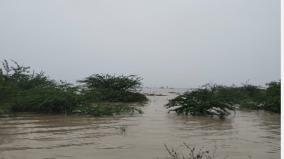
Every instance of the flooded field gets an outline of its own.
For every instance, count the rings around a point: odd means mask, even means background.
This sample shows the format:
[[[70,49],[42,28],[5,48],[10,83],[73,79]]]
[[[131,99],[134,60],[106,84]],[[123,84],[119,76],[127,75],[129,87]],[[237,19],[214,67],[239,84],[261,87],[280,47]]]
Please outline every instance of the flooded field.
[[[147,93],[157,93],[167,95],[165,96],[149,96],[150,102],[143,107],[144,114],[138,114],[125,116],[109,117],[66,116],[62,115],[19,114],[14,117],[6,117],[0,118],[0,158],[7,159],[19,158],[22,159],[58,159],[73,158],[102,159],[124,159],[128,158],[143,159],[148,159],[163,158],[167,156],[167,152],[165,151],[164,144],[182,150],[182,145],[184,142],[189,144],[207,148],[210,150],[216,146],[218,156],[236,159],[244,158],[261,159],[275,159],[280,158],[280,116],[276,114],[260,111],[237,111],[231,115],[225,120],[214,119],[207,117],[192,117],[178,116],[174,113],[169,113],[164,107],[168,100],[174,97],[177,94],[170,92],[178,90],[162,89],[147,89]]]

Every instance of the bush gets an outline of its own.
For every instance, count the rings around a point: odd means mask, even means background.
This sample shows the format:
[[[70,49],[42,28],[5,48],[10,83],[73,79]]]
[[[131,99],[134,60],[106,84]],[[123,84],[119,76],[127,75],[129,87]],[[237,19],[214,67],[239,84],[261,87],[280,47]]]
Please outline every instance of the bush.
[[[117,114],[120,112],[132,112],[136,111],[141,112],[141,110],[127,105],[119,106],[121,105],[106,105],[102,104],[98,105],[92,105],[91,103],[94,98],[96,101],[119,102],[134,102],[147,100],[145,96],[137,92],[141,85],[140,78],[133,76],[120,76],[116,77],[107,75],[103,76],[99,75],[90,77],[81,82],[86,84],[84,88],[83,88],[63,82],[57,82],[48,78],[43,72],[37,73],[31,72],[30,67],[20,66],[17,62],[13,61],[12,65],[8,63],[5,59],[2,64],[3,66],[0,70],[0,114],[3,114],[11,112],[32,112],[55,113],[75,113],[95,115],[108,115]]]
[[[82,104],[82,101],[78,93],[78,88],[66,83],[58,83],[54,81],[49,79],[43,72],[39,73],[30,73],[30,67],[20,66],[17,62],[13,61],[14,65],[10,65],[6,60],[3,63],[3,68],[0,69],[0,108],[3,111],[9,110],[13,112],[18,111],[46,112],[66,113],[71,112],[76,107]]]
[[[110,75],[108,74],[104,75],[96,74],[88,77],[84,80],[78,82],[82,83],[84,88],[83,93],[87,100],[99,102],[103,101],[118,102],[142,102],[147,100],[146,96],[138,92],[140,90],[141,86],[141,78],[134,75],[126,76],[122,75],[120,76]]]
[[[246,84],[238,87],[236,86],[230,86],[232,87],[217,85],[211,85],[207,84],[201,88],[182,94],[171,100],[169,102],[166,106],[167,108],[171,108],[171,111],[175,111],[179,114],[204,115],[216,115],[222,118],[230,113],[227,111],[235,109],[235,106],[238,105],[242,108],[249,109],[255,109],[259,110],[261,109],[278,113],[280,113],[281,109],[281,82],[271,82],[267,84],[268,88],[262,88],[258,86],[250,85]]]
[[[265,98],[265,89],[263,89],[257,86],[246,84],[238,87],[236,86],[217,86],[217,90],[219,91],[216,91],[218,98],[226,100],[226,101],[232,105],[238,105],[241,107],[239,108],[254,109],[261,109],[261,104]]]
[[[11,105],[11,109],[18,112],[21,111],[44,112],[51,113],[71,113],[75,108],[84,104],[82,100],[81,99],[80,95],[77,94],[77,88],[75,87],[69,86],[69,84],[62,83],[52,87],[51,86],[45,87],[41,87],[26,91],[23,91],[19,94],[17,96],[14,104]]]
[[[271,82],[267,84],[268,88],[266,90],[266,96],[264,104],[264,109],[270,111],[278,113],[282,112],[281,111],[281,83],[280,81],[278,82]]]
[[[97,116],[114,115],[125,113],[134,113],[136,112],[140,114],[143,113],[141,109],[140,109],[135,106],[128,105],[123,103],[96,103],[88,106],[84,106],[78,107],[73,111],[73,113],[80,114],[92,115]]]
[[[202,88],[197,89],[190,92],[187,92],[182,95],[180,95],[173,99],[169,101],[169,103],[165,106],[168,108],[174,108],[169,111],[174,111],[178,113],[179,114],[183,114],[181,113],[188,115],[188,114],[195,115],[212,115],[210,116],[216,115],[221,118],[229,114],[228,110],[232,110],[235,108],[231,105],[230,101],[225,98],[220,98],[220,96],[218,96],[218,87],[216,86],[207,85]]]
[[[167,159],[213,159],[217,158],[216,151],[217,151],[217,147],[215,146],[214,150],[212,152],[203,148],[192,147],[185,143],[184,144],[184,145],[186,152],[185,154],[174,149],[175,148],[169,148],[166,144],[165,146],[166,152],[167,150],[168,155]]]

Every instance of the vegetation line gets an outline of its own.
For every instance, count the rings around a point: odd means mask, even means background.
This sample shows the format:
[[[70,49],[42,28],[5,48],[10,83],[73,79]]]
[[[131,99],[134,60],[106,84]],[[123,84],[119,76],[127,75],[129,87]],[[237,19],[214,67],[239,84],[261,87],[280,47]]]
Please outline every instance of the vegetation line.
[[[49,78],[44,72],[36,73],[31,71],[30,67],[22,66],[13,60],[11,64],[5,59],[0,68],[0,114],[12,112],[32,112],[55,113],[75,114],[106,115],[118,114],[128,112],[136,112],[143,113],[139,108],[132,103],[143,103],[147,101],[146,95],[141,93],[142,79],[135,75],[131,75],[127,76],[123,75],[95,74],[78,81],[79,85],[75,85],[62,81],[58,82]],[[202,87],[180,95],[169,101],[166,107],[179,114],[194,115],[205,115],[216,116],[223,118],[229,114],[230,110],[234,110],[238,108],[255,109],[260,109],[280,113],[281,108],[280,99],[280,89],[281,83],[280,82],[272,82],[268,83],[266,88],[262,88],[257,86],[247,84],[239,87],[234,86],[211,85],[207,84]],[[149,94],[147,95],[164,96],[161,94]]]
[[[238,108],[243,109],[265,110],[273,112],[280,113],[281,109],[281,85],[280,81],[278,82],[272,82],[268,83],[266,88],[262,88],[257,86],[251,85],[246,84],[242,86],[232,86],[212,85],[208,84],[201,87],[202,88],[195,89],[189,92],[186,92],[169,101],[166,106],[170,111],[174,111],[179,114],[202,115],[219,116],[217,117],[223,118],[227,115],[229,115],[229,110],[234,110]]]
[[[141,82],[141,78],[134,75],[129,76],[101,75],[96,74],[79,81],[82,85],[73,85],[69,83],[60,81],[60,82],[50,79],[43,72],[37,73],[31,71],[29,67],[19,65],[16,61],[12,61],[12,64],[5,60],[4,60],[0,69],[0,113],[23,112],[59,113],[72,114],[76,113],[77,114],[106,115],[118,114],[125,112],[133,112],[137,111],[141,113],[138,107],[134,107],[131,103],[136,102],[144,102],[148,100],[145,95],[138,92],[142,84]],[[111,104],[108,102],[120,102],[120,104]]]

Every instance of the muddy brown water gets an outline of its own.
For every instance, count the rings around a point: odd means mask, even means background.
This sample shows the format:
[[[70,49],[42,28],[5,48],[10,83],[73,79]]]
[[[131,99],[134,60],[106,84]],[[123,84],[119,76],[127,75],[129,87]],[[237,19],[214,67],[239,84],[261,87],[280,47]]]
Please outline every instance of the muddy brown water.
[[[5,159],[66,159],[70,158],[75,159],[125,159],[129,158],[142,159],[148,159],[163,158],[167,156],[164,145],[175,148],[179,151],[184,151],[183,146],[184,142],[192,146],[204,147],[206,149],[212,150],[216,148],[216,154],[221,158],[226,157],[236,159],[246,158],[259,159],[276,159],[280,158],[280,115],[261,111],[237,111],[231,115],[225,120],[221,120],[207,117],[194,117],[178,116],[174,113],[168,113],[164,106],[167,102],[167,100],[174,97],[175,93],[168,89],[146,89],[150,93],[161,93],[168,96],[149,96],[150,102],[143,107],[144,114],[140,115],[139,114],[110,117],[97,117],[75,116],[29,114],[25,113],[12,117],[6,117],[0,118],[0,158]],[[182,90],[173,90],[177,92]]]

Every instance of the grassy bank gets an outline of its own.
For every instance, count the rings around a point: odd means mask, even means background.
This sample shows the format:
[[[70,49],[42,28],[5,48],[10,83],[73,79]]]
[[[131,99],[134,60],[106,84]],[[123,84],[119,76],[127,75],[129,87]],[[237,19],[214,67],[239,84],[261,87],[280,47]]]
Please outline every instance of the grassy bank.
[[[141,78],[134,76],[122,76],[100,75],[93,75],[81,81],[82,85],[74,85],[63,81],[58,82],[49,78],[44,72],[36,73],[31,71],[30,67],[22,66],[15,62],[9,63],[8,61],[4,60],[0,69],[0,113],[27,112],[54,113],[58,113],[71,114],[76,113],[96,115],[106,115],[117,114],[121,112],[133,112],[137,109],[127,104],[119,104],[121,105],[113,104],[100,104],[103,102],[121,102],[125,103],[134,102],[143,102],[147,100],[147,98],[137,90],[141,87]],[[95,103],[101,103],[99,104],[93,104]]]

